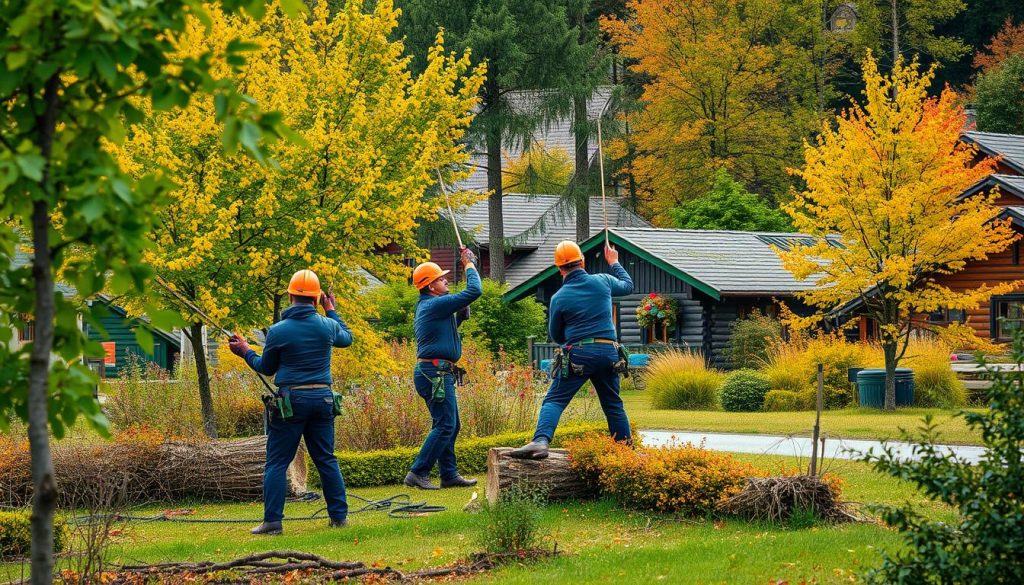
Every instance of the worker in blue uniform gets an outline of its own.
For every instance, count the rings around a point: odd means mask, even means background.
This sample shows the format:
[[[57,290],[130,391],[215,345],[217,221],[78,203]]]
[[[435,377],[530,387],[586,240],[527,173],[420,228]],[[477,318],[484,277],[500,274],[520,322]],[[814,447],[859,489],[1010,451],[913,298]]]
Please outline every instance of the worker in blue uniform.
[[[606,245],[604,253],[612,274],[588,274],[584,268],[584,257],[578,245],[571,241],[563,241],[555,249],[555,263],[563,279],[562,287],[553,295],[549,308],[549,337],[562,347],[552,370],[552,382],[542,404],[533,440],[526,445],[510,452],[508,456],[524,459],[545,459],[548,455],[548,449],[563,411],[577,392],[588,379],[592,382],[608,424],[609,433],[617,441],[631,441],[631,429],[619,392],[619,375],[627,366],[628,359],[618,343],[612,316],[612,297],[631,294],[633,283],[628,273],[618,262],[618,251]]]
[[[275,400],[268,402],[267,453],[264,475],[264,520],[250,532],[260,535],[281,535],[286,489],[286,470],[295,457],[300,439],[304,438],[307,449],[319,472],[331,528],[347,526],[348,508],[344,482],[334,452],[335,435],[334,419],[340,412],[340,395],[332,392],[331,356],[333,348],[345,348],[352,344],[353,336],[336,311],[334,295],[322,293],[317,275],[309,270],[300,270],[293,275],[288,288],[291,306],[282,313],[282,320],[270,327],[261,356],[252,350],[241,336],[235,335],[229,339],[229,350],[245,360],[250,368],[263,375],[274,375]],[[326,316],[320,315],[316,309],[318,299],[324,308]]]
[[[461,428],[456,397],[456,384],[460,384],[464,370],[457,365],[462,353],[461,339],[458,330],[459,325],[469,317],[469,305],[483,294],[480,277],[474,265],[475,257],[468,248],[463,248],[460,259],[465,269],[466,287],[461,293],[449,294],[446,270],[431,262],[420,264],[413,272],[413,283],[420,292],[414,320],[414,331],[417,343],[417,363],[414,370],[414,379],[416,391],[426,404],[432,418],[432,427],[404,481],[405,485],[421,489],[440,489],[429,478],[434,466],[438,466],[441,488],[473,486],[477,480],[463,478],[458,472],[455,448],[455,442]]]

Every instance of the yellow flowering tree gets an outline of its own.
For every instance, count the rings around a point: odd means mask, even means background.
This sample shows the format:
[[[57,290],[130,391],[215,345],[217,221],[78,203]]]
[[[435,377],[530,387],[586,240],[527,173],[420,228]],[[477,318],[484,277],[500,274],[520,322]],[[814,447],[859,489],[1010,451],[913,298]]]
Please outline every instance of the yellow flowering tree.
[[[266,167],[242,157],[222,154],[219,144],[223,136],[237,137],[241,144],[254,139],[243,126],[220,126],[215,115],[222,105],[212,100],[196,102],[183,111],[149,117],[149,122],[126,139],[119,151],[123,166],[136,173],[159,167],[178,184],[145,259],[165,280],[223,326],[242,329],[266,324],[272,311],[275,322],[287,303],[287,280],[297,269],[312,268],[338,295],[338,308],[357,339],[349,359],[385,359],[379,340],[365,322],[366,311],[356,294],[364,283],[359,267],[389,277],[406,270],[401,256],[377,253],[391,244],[416,253],[415,226],[435,213],[439,202],[423,194],[436,181],[435,168],[444,171],[468,157],[458,143],[469,124],[482,78],[482,68],[471,69],[469,55],[445,54],[441,35],[430,49],[425,70],[413,78],[400,41],[389,40],[399,14],[390,0],[379,1],[368,11],[362,2],[350,0],[332,10],[326,2],[312,5],[307,19],[288,19],[275,5],[262,20],[231,16],[211,8],[211,25],[195,22],[178,46],[183,57],[235,38],[247,39],[248,59],[240,77],[241,89],[263,107],[280,111],[295,139],[268,149],[274,162]],[[191,323],[187,333],[195,350],[206,433],[216,437],[206,360],[201,341],[202,319],[185,309]],[[227,72],[233,64],[214,61],[210,67]],[[164,299],[168,306],[183,310],[169,295]]]
[[[934,71],[920,72],[917,64],[899,62],[888,77],[881,75],[870,53],[864,63],[865,105],[854,105],[833,123],[825,125],[816,143],[804,145],[805,168],[794,171],[807,185],[786,208],[798,230],[818,237],[815,244],[778,252],[786,268],[798,278],[820,277],[815,288],[802,294],[803,300],[825,312],[858,299],[867,315],[879,322],[886,369],[885,408],[895,409],[894,371],[907,348],[913,315],[943,307],[965,309],[1018,286],[1020,282],[998,284],[965,291],[955,291],[940,282],[944,276],[962,270],[968,261],[981,260],[1007,247],[1016,237],[1007,223],[997,220],[1000,209],[993,205],[994,195],[980,195],[965,199],[958,197],[965,189],[993,171],[994,162],[986,159],[976,164],[976,148],[958,141],[965,117],[956,95],[947,89],[937,98],[926,95]]]

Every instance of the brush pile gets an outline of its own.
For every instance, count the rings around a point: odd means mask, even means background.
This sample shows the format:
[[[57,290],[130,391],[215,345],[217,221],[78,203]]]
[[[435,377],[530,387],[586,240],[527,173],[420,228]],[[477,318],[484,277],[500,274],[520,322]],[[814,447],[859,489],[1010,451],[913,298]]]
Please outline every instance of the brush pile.
[[[722,511],[742,517],[749,520],[781,523],[789,520],[795,512],[812,513],[820,520],[833,523],[856,521],[861,519],[849,509],[849,505],[839,500],[839,488],[818,476],[800,475],[789,476],[757,477],[748,478],[740,491],[719,506]]]

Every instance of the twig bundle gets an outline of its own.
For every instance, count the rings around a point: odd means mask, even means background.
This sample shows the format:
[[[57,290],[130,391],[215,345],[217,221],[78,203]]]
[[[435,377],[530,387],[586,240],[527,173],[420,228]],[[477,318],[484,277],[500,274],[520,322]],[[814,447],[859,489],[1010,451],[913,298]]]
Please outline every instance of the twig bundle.
[[[793,476],[758,477],[749,478],[739,493],[729,499],[720,506],[722,510],[755,521],[781,522],[787,520],[797,510],[812,511],[819,519],[830,522],[841,522],[858,521],[859,517],[849,510],[846,504],[838,500],[832,487],[818,476],[797,475]]]

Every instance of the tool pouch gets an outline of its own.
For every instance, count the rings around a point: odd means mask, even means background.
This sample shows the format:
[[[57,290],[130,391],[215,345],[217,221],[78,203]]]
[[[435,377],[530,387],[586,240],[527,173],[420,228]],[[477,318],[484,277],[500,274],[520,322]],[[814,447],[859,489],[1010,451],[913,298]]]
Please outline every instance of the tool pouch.
[[[618,360],[614,363],[612,368],[614,373],[623,375],[623,376],[628,378],[630,374],[629,369],[629,352],[623,344],[616,343],[615,346],[618,356]]]
[[[432,397],[435,402],[439,402],[444,400],[446,395],[445,388],[445,374],[441,372],[441,375],[431,379],[432,389]]]
[[[548,372],[549,378],[553,380],[560,377],[562,358],[562,354],[560,349],[555,349],[553,357],[549,365]]]
[[[336,416],[340,416],[342,412],[342,394],[332,391],[333,406],[333,414]]]
[[[465,382],[465,375],[467,374],[467,370],[456,365],[452,364],[452,372],[455,378],[455,383],[459,386],[463,386]]]
[[[290,392],[287,388],[283,388],[278,391],[274,402],[280,413],[283,418],[288,418],[294,415],[290,398]]]

